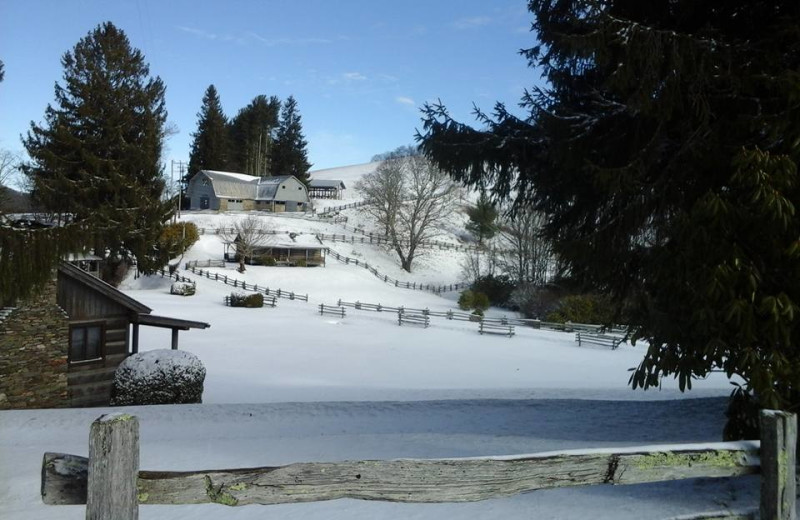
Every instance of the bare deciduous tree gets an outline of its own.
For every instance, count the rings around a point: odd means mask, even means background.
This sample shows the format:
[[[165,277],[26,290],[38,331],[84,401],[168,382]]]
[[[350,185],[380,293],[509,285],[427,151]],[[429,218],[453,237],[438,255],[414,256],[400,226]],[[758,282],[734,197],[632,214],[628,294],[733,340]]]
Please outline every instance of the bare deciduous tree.
[[[245,272],[246,268],[246,261],[253,258],[255,250],[270,243],[272,238],[272,229],[265,220],[253,215],[249,215],[245,218],[232,221],[225,227],[219,228],[219,234],[225,242],[236,245],[236,256],[239,263],[239,272]]]
[[[364,177],[356,184],[356,188],[364,195],[366,204],[362,207],[365,212],[372,216],[387,235],[391,247],[397,254],[403,269],[410,272],[414,258],[418,256],[421,242],[434,238],[446,218],[454,209],[457,198],[457,187],[447,175],[434,166],[421,155],[401,157],[392,157],[384,161],[375,172]]]
[[[0,212],[4,212],[10,199],[10,196],[8,191],[10,182],[14,173],[18,170],[20,163],[20,158],[17,154],[8,150],[0,150]]]
[[[532,284],[536,286],[544,285],[548,280],[550,274],[554,268],[555,259],[550,242],[543,237],[541,232],[544,224],[544,217],[540,213],[529,210],[518,212],[514,218],[505,218],[500,225],[500,244],[497,250],[497,261],[501,270],[506,273],[518,284]]]

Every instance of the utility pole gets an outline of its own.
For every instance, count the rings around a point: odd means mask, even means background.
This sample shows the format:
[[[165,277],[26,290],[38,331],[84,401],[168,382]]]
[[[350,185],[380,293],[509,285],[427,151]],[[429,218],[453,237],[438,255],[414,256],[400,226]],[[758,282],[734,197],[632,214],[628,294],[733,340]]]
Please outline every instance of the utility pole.
[[[171,173],[170,182],[173,193],[178,192],[178,196],[176,199],[176,210],[175,215],[172,220],[175,221],[181,216],[180,212],[182,199],[182,180],[188,166],[187,162],[171,160]],[[174,176],[176,165],[178,172],[178,185],[179,187],[176,191],[175,186]]]

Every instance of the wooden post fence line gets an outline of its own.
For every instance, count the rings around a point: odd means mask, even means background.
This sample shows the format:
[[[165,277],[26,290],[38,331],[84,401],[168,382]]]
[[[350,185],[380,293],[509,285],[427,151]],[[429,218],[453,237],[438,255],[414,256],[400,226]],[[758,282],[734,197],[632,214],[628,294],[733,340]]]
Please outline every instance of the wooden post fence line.
[[[89,458],[57,453],[44,453],[41,489],[43,503],[52,505],[87,504],[86,519],[132,520],[138,518],[138,506],[150,504],[191,504],[214,503],[231,506],[309,502],[343,498],[422,503],[468,502],[508,496],[540,489],[604,484],[619,485],[697,478],[719,478],[761,473],[760,519],[795,519],[795,451],[797,427],[796,414],[764,410],[761,415],[762,440],[704,445],[652,446],[495,457],[478,457],[458,459],[411,459],[296,463],[287,466],[195,471],[139,471],[139,426],[136,417],[120,413],[101,416],[91,425]],[[727,518],[744,518],[738,514]]]
[[[199,276],[228,285],[245,290],[250,290],[256,292],[260,292],[268,296],[275,296],[282,298],[293,300],[298,300],[308,302],[308,294],[299,294],[292,291],[287,291],[280,289],[272,289],[263,287],[256,284],[249,283],[217,273],[211,273],[210,271],[201,269],[187,264],[186,269]]]
[[[441,285],[435,285],[412,282],[402,282],[380,273],[377,269],[365,262],[342,255],[332,249],[328,248],[327,253],[328,255],[343,263],[350,265],[355,265],[366,269],[379,279],[391,285],[402,288],[418,290],[423,290],[439,294],[442,292],[461,290],[469,286],[465,283],[461,283]]]

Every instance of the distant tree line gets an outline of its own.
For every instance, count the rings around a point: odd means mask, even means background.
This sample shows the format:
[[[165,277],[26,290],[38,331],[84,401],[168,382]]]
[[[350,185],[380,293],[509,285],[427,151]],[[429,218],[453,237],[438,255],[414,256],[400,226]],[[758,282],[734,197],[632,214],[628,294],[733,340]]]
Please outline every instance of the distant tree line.
[[[307,142],[303,134],[301,117],[294,97],[289,96],[283,103],[275,96],[258,95],[245,107],[239,110],[236,116],[229,120],[224,113],[218,91],[213,84],[206,89],[198,117],[197,128],[194,133],[188,171],[182,180],[185,188],[191,179],[201,170],[227,171],[265,177],[281,175],[293,175],[306,185],[309,179],[308,172],[311,166],[307,156]]]

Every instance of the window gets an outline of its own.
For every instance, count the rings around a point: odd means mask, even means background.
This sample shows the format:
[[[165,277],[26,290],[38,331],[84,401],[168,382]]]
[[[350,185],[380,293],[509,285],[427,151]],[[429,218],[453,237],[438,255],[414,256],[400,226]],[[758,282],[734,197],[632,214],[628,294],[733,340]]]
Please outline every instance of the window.
[[[282,189],[286,189],[286,188],[285,184],[283,187],[282,185]]]
[[[207,195],[203,195],[200,199],[200,209],[209,209],[210,203],[209,198]]]
[[[71,325],[70,330],[69,363],[102,359],[103,355],[103,351],[104,327],[103,323],[91,323],[93,324]]]

